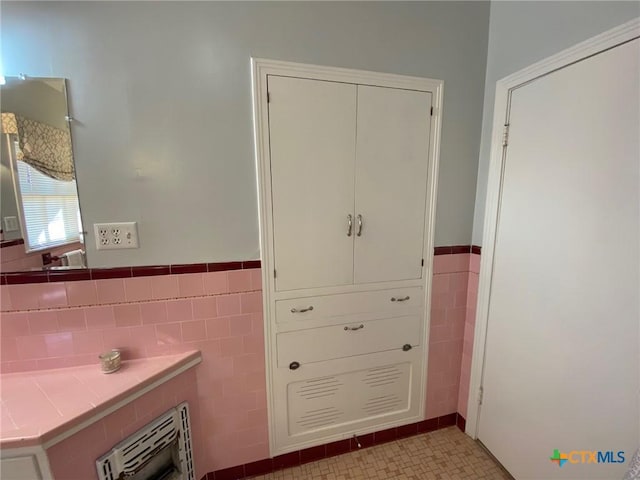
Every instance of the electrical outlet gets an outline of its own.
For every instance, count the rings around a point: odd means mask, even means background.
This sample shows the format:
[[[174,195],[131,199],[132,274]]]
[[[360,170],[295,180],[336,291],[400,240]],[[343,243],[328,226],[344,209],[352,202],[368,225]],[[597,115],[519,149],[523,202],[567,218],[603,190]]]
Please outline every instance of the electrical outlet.
[[[104,223],[94,224],[94,230],[96,238],[96,247],[98,250],[113,249],[124,249],[139,248],[137,229],[137,222],[119,222],[117,223]]]

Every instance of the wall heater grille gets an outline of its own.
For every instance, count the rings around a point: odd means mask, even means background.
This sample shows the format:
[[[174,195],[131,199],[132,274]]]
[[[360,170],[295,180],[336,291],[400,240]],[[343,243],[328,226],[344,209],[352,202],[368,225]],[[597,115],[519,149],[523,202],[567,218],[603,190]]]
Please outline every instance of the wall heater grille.
[[[194,473],[188,404],[185,402],[170,410],[115,446],[111,450],[96,461],[99,480],[117,480],[125,478],[132,480],[147,480],[151,479],[174,480],[194,480]]]

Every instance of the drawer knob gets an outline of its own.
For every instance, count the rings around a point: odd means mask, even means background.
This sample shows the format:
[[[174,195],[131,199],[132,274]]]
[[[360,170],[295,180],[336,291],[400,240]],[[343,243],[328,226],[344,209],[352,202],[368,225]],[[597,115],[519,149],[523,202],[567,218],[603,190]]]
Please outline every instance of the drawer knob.
[[[300,363],[295,361],[290,363],[289,367],[291,370],[295,370],[299,368],[300,367]]]
[[[403,344],[402,350],[406,352],[412,349],[412,346],[409,344],[405,344],[404,346]]]
[[[360,324],[359,326],[353,327],[345,326],[344,329],[346,331],[354,331],[359,330],[364,328],[364,324]]]
[[[293,308],[290,310],[292,314],[293,313],[303,313],[309,311],[311,311],[315,308],[312,306],[308,306],[310,307],[299,309]]]
[[[392,297],[391,300],[393,302],[402,302],[406,301],[410,299],[410,296],[406,296],[402,298],[400,298]]]

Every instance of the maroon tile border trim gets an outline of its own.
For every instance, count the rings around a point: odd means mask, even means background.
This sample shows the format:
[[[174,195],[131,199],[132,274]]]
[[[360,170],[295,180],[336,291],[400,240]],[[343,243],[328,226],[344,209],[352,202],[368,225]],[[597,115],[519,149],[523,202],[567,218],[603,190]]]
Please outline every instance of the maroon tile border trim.
[[[463,432],[465,432],[466,426],[466,419],[460,414],[458,414],[457,417],[456,424],[459,429]]]
[[[63,281],[69,282],[73,281],[107,279],[177,274],[213,272],[246,269],[260,268],[261,260],[227,262],[141,266],[109,268],[77,269],[58,269],[0,273],[0,285],[58,282]],[[441,255],[467,253],[481,254],[481,247],[473,245],[458,245],[456,246],[443,246],[434,248],[434,255]]]
[[[36,283],[45,283],[49,281],[47,271],[34,271],[32,272],[26,272],[4,273],[0,275],[0,284],[13,284]]]
[[[346,439],[313,447],[246,464],[210,472],[203,476],[201,480],[232,480],[249,478],[270,473],[277,470],[288,468],[338,455],[359,449],[354,439]],[[360,436],[358,438],[362,449],[372,446],[456,425],[464,431],[465,419],[458,412],[447,415]]]
[[[434,255],[464,254],[465,253],[481,254],[481,247],[474,245],[457,245],[455,246],[442,246],[434,248]]]
[[[91,280],[91,272],[87,269],[77,269],[73,270],[61,271],[48,270],[48,281],[53,282],[66,281],[64,282],[74,281]]]
[[[207,264],[203,263],[199,263],[197,264],[188,264],[170,265],[170,273],[174,274],[203,273],[208,271]]]
[[[107,279],[128,278],[132,278],[132,267],[118,267],[116,268],[90,269],[91,279]]]
[[[237,262],[215,263],[207,263],[207,271],[211,272],[230,270],[235,270],[242,269],[242,262]]]
[[[213,263],[182,264],[172,265],[142,266],[107,268],[77,269],[72,268],[68,269],[62,268],[58,269],[0,273],[0,284],[5,285],[58,282],[64,281],[69,282],[74,281],[108,279],[177,274],[213,272],[259,268],[261,264],[260,260]]]
[[[24,239],[20,238],[19,239],[9,240],[4,241],[0,242],[0,248],[4,248],[22,244],[24,244]]]
[[[259,260],[251,260],[249,261],[243,261],[242,264],[242,269],[247,269],[260,268],[261,266],[261,261]]]

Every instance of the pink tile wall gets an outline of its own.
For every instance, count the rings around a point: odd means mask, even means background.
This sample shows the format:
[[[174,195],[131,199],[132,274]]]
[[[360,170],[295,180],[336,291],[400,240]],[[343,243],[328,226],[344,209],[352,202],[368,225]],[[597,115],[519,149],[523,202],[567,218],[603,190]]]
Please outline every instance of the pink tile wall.
[[[470,259],[468,282],[467,309],[465,318],[462,354],[460,376],[460,386],[458,396],[458,403],[457,410],[465,419],[467,415],[470,378],[476,314],[476,307],[478,291],[480,264],[481,255],[471,254]]]
[[[467,301],[470,254],[455,254],[453,255],[435,255],[434,260],[434,274],[432,286],[431,316],[427,384],[426,419],[429,419],[457,412],[460,383],[460,376],[465,324],[467,313]]]
[[[265,375],[262,301],[260,269],[85,281],[1,286],[0,321],[0,371],[11,372],[95,363],[99,352],[116,347],[123,348],[130,359],[199,349],[204,361],[197,369],[196,383],[203,433],[200,463],[205,473],[269,457]],[[426,417],[433,418],[460,411],[464,416],[472,344],[477,275],[468,271],[478,255],[456,254],[434,256],[434,270],[427,394]]]
[[[200,478],[206,473],[202,448],[202,427],[199,414],[197,383],[197,367],[179,375],[113,413],[48,449],[47,451],[54,478],[70,480],[78,479],[87,480],[97,480],[95,460],[110,450],[113,446],[138,430],[168,410],[185,401],[189,402],[192,432],[192,446],[195,460],[196,478]]]
[[[247,316],[261,313],[260,269],[249,270],[131,278],[0,286],[2,314],[0,320],[3,348],[0,354],[0,369],[3,373],[95,363],[98,353],[114,347],[124,348],[129,359],[176,352],[182,343],[208,339],[205,328],[208,323],[216,339],[221,336],[210,319],[245,322]]]
[[[198,461],[204,473],[268,457],[267,417],[261,282],[260,269],[87,281],[1,286],[0,345],[0,367],[3,373],[95,363],[100,352],[116,347],[124,349],[126,358],[139,358],[199,349],[204,361],[197,368],[196,382],[201,421],[206,427],[201,438],[202,451]],[[99,427],[93,427],[91,435],[101,435]]]

